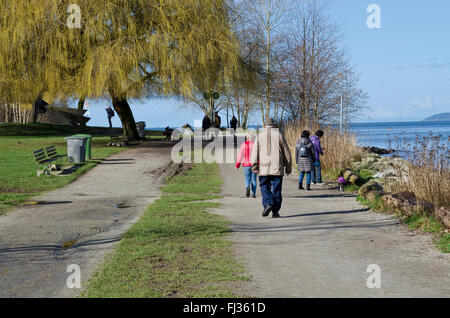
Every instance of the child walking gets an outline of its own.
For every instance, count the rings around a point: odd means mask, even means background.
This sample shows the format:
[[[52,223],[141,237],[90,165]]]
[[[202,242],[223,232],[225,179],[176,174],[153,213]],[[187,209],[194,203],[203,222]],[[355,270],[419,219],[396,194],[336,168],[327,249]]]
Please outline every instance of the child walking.
[[[300,174],[299,181],[299,189],[303,190],[303,180],[306,173],[307,179],[306,184],[306,188],[309,192],[311,183],[311,173],[315,159],[314,151],[314,147],[310,139],[310,132],[306,130],[302,132],[301,137],[296,144],[296,160]]]
[[[241,145],[236,164],[236,169],[237,171],[242,164],[244,171],[245,182],[246,192],[246,198],[250,197],[250,191],[252,198],[256,198],[257,180],[257,174],[251,170],[252,165],[250,161],[251,155],[253,148],[254,143],[252,140],[252,134],[247,134],[245,138],[245,142]]]

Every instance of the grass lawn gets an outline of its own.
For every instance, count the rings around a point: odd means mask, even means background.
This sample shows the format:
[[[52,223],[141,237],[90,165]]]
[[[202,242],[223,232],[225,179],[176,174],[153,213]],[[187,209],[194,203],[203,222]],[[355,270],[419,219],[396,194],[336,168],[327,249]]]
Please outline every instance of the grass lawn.
[[[247,281],[247,277],[243,276],[244,268],[234,260],[229,241],[225,237],[230,231],[227,221],[220,216],[208,213],[209,209],[217,208],[220,204],[208,200],[219,198],[218,194],[222,183],[217,164],[197,164],[190,170],[171,179],[162,189],[165,194],[151,205],[138,222],[131,227],[123,236],[121,241],[102,269],[92,277],[83,295],[85,297],[236,297],[232,290],[232,282]]]
[[[8,210],[34,196],[38,195],[44,191],[52,190],[68,184],[77,178],[83,173],[95,166],[99,161],[94,159],[102,159],[119,152],[127,148],[106,147],[106,144],[109,140],[107,128],[97,127],[90,127],[80,128],[67,125],[45,124],[40,123],[23,125],[10,123],[0,125],[0,216]],[[66,177],[48,176],[37,177],[33,151],[55,144],[58,154],[67,154],[67,143],[64,137],[77,133],[87,133],[93,135],[92,146],[92,160],[71,175]],[[156,139],[162,132],[149,132]],[[114,134],[121,135],[121,129],[114,129]]]
[[[68,184],[85,172],[93,167],[98,163],[95,159],[105,158],[126,148],[105,147],[110,137],[94,137],[92,141],[92,156],[93,160],[86,164],[71,175],[63,177],[53,176],[45,176],[37,177],[33,151],[51,145],[55,145],[58,153],[63,154],[67,154],[67,144],[63,137],[24,137],[0,136],[0,215],[5,213],[9,209],[22,202],[45,191],[52,190]]]

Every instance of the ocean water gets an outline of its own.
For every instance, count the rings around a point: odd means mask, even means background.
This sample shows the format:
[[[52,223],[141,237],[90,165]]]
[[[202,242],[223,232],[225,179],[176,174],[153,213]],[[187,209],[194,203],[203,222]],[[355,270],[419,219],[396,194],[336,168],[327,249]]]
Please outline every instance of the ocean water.
[[[447,144],[448,146],[450,135],[450,121],[443,122],[405,122],[371,123],[359,123],[351,124],[350,131],[356,135],[359,145],[364,146],[371,146],[383,148],[391,148],[396,149],[397,143],[410,142],[414,142],[417,137],[421,138],[432,135],[435,136],[439,136],[441,144]]]
[[[450,136],[450,121],[440,122],[424,122],[392,122],[370,123],[354,123],[350,125],[350,131],[356,135],[359,146],[372,146],[386,149],[391,148],[396,149],[397,143],[406,141],[409,142],[413,142],[418,135],[419,138],[432,135],[435,136],[440,136],[440,144],[448,144]],[[155,127],[153,128],[146,128],[152,130],[165,130],[161,127]],[[249,128],[257,129],[260,126],[253,125]]]

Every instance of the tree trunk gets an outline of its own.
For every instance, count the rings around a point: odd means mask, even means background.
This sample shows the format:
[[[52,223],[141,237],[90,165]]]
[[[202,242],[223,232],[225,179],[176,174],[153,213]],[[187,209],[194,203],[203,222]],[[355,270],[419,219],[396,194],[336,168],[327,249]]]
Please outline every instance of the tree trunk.
[[[123,130],[123,136],[125,140],[132,141],[136,141],[141,140],[138,132],[133,114],[129,105],[127,101],[126,97],[118,97],[112,96],[112,102],[114,109],[118,115],[121,121]]]
[[[81,97],[78,102],[78,110],[82,110],[84,109],[85,99],[84,97]]]
[[[9,104],[6,104],[5,102],[5,122],[8,123],[9,123],[10,119],[9,121],[10,116],[9,111],[10,111],[9,106],[10,108]]]

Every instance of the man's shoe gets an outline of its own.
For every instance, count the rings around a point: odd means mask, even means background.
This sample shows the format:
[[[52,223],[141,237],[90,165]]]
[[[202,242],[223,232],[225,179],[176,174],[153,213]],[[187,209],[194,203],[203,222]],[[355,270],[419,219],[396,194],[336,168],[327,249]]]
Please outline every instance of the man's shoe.
[[[299,190],[304,190],[304,189],[302,185],[303,184],[299,184]]]
[[[263,217],[267,217],[269,215],[273,208],[271,205],[267,205],[264,209],[262,215]]]
[[[310,184],[306,184],[308,185],[306,187],[307,191],[311,191]]]
[[[247,187],[246,190],[246,197],[249,198],[250,196],[250,187]]]
[[[281,216],[276,212],[275,212],[272,214],[272,218],[278,218]]]

